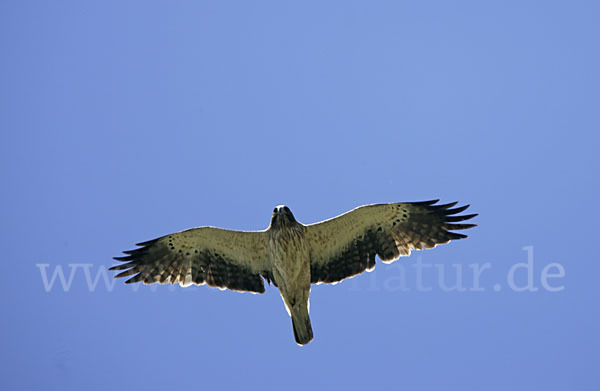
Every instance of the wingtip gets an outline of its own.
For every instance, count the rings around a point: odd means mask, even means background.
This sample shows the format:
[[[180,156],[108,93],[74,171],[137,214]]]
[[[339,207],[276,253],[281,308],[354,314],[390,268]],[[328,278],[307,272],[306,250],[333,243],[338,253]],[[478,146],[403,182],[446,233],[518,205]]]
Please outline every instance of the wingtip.
[[[446,204],[432,205],[432,209],[433,208],[436,210],[447,209],[451,208],[457,204],[458,204],[458,201],[454,201]]]
[[[477,214],[471,214],[467,215],[449,216],[447,216],[445,217],[445,221],[448,222],[458,222],[462,221],[469,220],[477,216]]]
[[[419,206],[430,206],[435,204],[441,200],[439,199],[433,199],[435,200],[422,201],[416,202],[412,202],[411,204]]]
[[[449,234],[450,240],[457,240],[464,239],[468,237],[468,235],[459,233],[451,232],[447,233]]]
[[[451,230],[461,230],[468,229],[472,228],[476,226],[476,224],[446,224],[446,229]]]
[[[448,209],[444,211],[444,214],[447,215],[452,215],[460,213],[464,211],[470,207],[470,204],[468,204],[463,206],[451,209]]]
[[[155,238],[150,240],[138,243],[136,243],[136,246],[147,246],[152,244],[158,241],[161,238]]]

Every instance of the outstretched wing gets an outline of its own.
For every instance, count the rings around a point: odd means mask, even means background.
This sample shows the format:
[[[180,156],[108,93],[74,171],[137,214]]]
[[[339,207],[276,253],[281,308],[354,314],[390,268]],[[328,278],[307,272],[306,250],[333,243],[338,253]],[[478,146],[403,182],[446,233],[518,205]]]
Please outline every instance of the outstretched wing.
[[[113,258],[124,263],[110,268],[110,270],[124,270],[114,277],[134,276],[125,283],[143,282],[147,284],[156,283],[178,283],[182,286],[207,284],[217,288],[263,293],[265,289],[262,275],[269,283],[272,278],[266,250],[266,232],[251,232],[233,231],[210,227],[201,227],[167,235],[159,238],[138,244],[140,248],[124,252],[126,256]]]
[[[311,247],[311,283],[333,283],[374,268],[376,254],[385,263],[393,262],[401,256],[409,256],[412,249],[432,248],[439,244],[447,243],[451,240],[465,238],[466,235],[450,231],[472,228],[475,224],[456,223],[476,217],[478,214],[456,215],[467,209],[469,205],[451,209],[457,202],[441,205],[435,205],[439,200],[421,202],[381,204],[362,206],[337,217],[319,223],[308,225],[305,236]]]

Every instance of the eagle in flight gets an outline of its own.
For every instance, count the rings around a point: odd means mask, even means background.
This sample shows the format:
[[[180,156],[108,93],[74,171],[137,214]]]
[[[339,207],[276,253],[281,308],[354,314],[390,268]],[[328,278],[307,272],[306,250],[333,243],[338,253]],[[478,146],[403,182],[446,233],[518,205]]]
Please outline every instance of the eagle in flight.
[[[460,222],[474,218],[477,214],[458,215],[470,205],[453,208],[457,203],[437,204],[438,200],[431,201],[365,205],[341,215],[318,223],[305,225],[297,221],[287,205],[274,208],[269,227],[262,231],[236,231],[210,227],[194,228],[137,244],[139,248],[124,252],[125,256],[113,258],[123,263],[109,269],[122,271],[114,277],[131,277],[125,283],[178,283],[182,286],[207,284],[212,287],[257,293],[265,293],[264,279],[278,288],[291,319],[295,340],[302,346],[314,339],[309,314],[309,296],[311,284],[334,283],[374,268],[377,256],[385,263],[390,263],[402,256],[409,256],[412,249],[432,248],[455,239],[467,238],[465,234],[451,232],[476,226]]]

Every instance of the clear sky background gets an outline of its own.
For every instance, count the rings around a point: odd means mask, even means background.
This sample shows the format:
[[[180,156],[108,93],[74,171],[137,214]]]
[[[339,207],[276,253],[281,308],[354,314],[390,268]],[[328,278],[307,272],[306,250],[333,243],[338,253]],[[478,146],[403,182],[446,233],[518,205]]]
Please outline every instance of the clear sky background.
[[[598,1],[519,1],[172,1],[1,1],[0,6],[0,138],[2,283],[0,287],[0,376],[2,389],[231,389],[453,389],[523,390],[598,389],[600,381],[598,218],[600,101]],[[295,345],[290,320],[275,288],[262,295],[221,291],[207,287],[127,286],[111,278],[107,287],[102,274],[121,251],[133,248],[134,243],[195,226],[208,225],[247,230],[265,229],[274,205],[288,204],[300,222],[313,223],[367,203],[436,199],[469,203],[478,216],[468,239],[418,253],[335,286],[315,286],[310,297],[315,340],[303,348]],[[508,280],[512,266],[528,262],[528,246],[532,246],[532,291],[516,292]],[[514,288],[528,284],[527,268],[514,270]],[[67,283],[43,281],[62,269]],[[487,265],[476,288],[472,268]],[[445,291],[456,283],[458,269],[464,291]]]

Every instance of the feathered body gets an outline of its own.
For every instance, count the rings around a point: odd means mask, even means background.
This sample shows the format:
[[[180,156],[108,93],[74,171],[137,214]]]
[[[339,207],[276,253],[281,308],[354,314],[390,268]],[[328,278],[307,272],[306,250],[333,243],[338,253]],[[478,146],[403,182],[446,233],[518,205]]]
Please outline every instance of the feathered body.
[[[194,284],[257,293],[265,292],[264,279],[278,287],[285,305],[291,317],[296,343],[303,345],[312,340],[313,334],[308,312],[311,283],[334,283],[374,268],[377,256],[385,263],[393,262],[400,257],[410,255],[411,250],[428,248],[467,236],[450,231],[470,228],[476,225],[460,223],[477,215],[460,215],[468,206],[452,208],[456,203],[436,205],[436,201],[366,205],[334,218],[310,225],[303,225],[296,220],[287,206],[279,206],[274,209],[269,227],[263,231],[234,231],[211,227],[202,227],[171,234],[139,244],[140,248],[124,252],[125,256],[114,258],[125,263],[110,268],[121,271],[116,277],[133,276],[125,283],[178,283],[183,286]]]
[[[294,333],[297,344],[307,344],[313,337],[312,329],[309,316],[309,297],[311,280],[310,269],[310,248],[305,238],[305,227],[296,221],[288,207],[280,206],[275,208],[270,226],[267,230],[268,240],[268,250],[275,283],[278,287],[286,308],[292,319]]]

